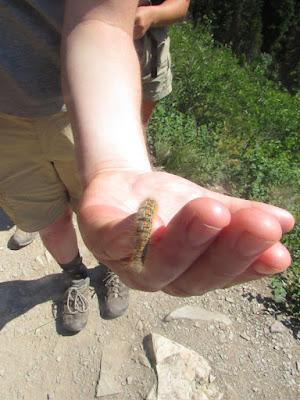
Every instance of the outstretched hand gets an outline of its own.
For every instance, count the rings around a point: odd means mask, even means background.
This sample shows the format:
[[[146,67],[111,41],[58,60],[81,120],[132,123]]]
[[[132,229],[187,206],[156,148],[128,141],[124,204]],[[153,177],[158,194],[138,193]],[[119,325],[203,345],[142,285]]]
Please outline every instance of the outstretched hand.
[[[179,296],[199,295],[214,289],[226,287],[283,271],[290,265],[291,259],[288,251],[280,242],[283,233],[291,230],[294,224],[294,220],[291,214],[284,210],[267,204],[244,200],[227,196],[207,190],[183,178],[164,172],[156,172],[140,173],[132,171],[103,172],[93,179],[84,192],[79,212],[79,224],[85,243],[99,261],[105,264],[120,276],[121,280],[130,287],[147,291],[163,290],[167,293]],[[143,271],[139,273],[127,266],[134,249],[135,241],[135,214],[140,203],[147,197],[154,198],[158,203],[158,212],[154,221],[152,234]]]

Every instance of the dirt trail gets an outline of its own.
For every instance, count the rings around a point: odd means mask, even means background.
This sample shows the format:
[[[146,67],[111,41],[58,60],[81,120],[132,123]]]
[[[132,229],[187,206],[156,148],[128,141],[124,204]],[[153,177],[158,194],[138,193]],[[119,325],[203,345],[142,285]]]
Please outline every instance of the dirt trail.
[[[52,312],[52,302],[63,293],[63,282],[57,266],[46,252],[39,240],[19,251],[10,251],[5,244],[13,231],[2,224],[0,235],[0,327],[1,331],[0,370],[0,386],[1,400],[94,400],[99,377],[101,352],[108,345],[121,340],[130,344],[130,356],[125,359],[118,378],[123,388],[123,394],[107,397],[111,400],[118,399],[145,399],[155,379],[155,374],[144,359],[143,338],[151,332],[156,332],[195,350],[209,361],[218,386],[223,391],[225,400],[247,399],[272,400],[278,399],[295,400],[300,399],[300,344],[296,330],[286,328],[280,333],[271,333],[270,329],[276,318],[266,311],[267,298],[270,294],[266,281],[244,285],[223,291],[217,291],[198,298],[179,299],[160,293],[143,293],[131,291],[130,309],[123,317],[109,322],[100,318],[98,301],[91,288],[90,313],[88,327],[76,336],[62,336],[57,329]],[[186,304],[201,306],[207,310],[221,312],[229,316],[233,323],[229,326],[216,322],[178,320],[164,323],[163,318],[171,311]],[[85,262],[91,269],[92,280],[96,282],[99,277],[99,269],[94,259],[81,242],[81,247]]]

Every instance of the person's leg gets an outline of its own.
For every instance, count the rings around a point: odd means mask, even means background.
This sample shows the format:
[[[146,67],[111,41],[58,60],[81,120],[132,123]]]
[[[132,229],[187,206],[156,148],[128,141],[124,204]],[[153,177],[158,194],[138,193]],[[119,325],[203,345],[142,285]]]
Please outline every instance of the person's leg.
[[[155,108],[156,103],[155,101],[143,99],[142,101],[141,110],[142,123],[144,128],[145,137],[146,139],[147,128],[152,114]]]
[[[77,241],[69,209],[69,197],[66,187],[59,178],[52,161],[47,158],[52,147],[43,143],[42,136],[47,133],[54,138],[54,141],[59,140],[53,132],[46,132],[50,125],[51,118],[33,119],[18,118],[0,115],[0,152],[1,156],[0,177],[0,201],[3,208],[18,227],[27,232],[41,232],[42,239],[46,247],[66,274],[69,287],[65,293],[59,317],[62,321],[65,329],[74,332],[81,330],[87,324],[88,310],[87,298],[89,283],[86,270],[78,251]]]
[[[51,224],[45,228],[39,231],[40,236],[44,245],[49,252],[53,257],[58,264],[66,264],[72,261],[77,255],[79,251],[78,248],[76,233],[72,221],[72,214],[70,209],[66,209],[66,212],[59,218]]]
[[[55,141],[56,145],[51,159],[58,176],[63,183],[68,193],[69,199],[73,209],[76,213],[81,194],[81,187],[75,165],[72,132],[69,123],[64,115],[58,115],[51,121],[56,127],[56,129],[51,129],[62,133],[61,138]],[[54,257],[59,260],[61,267],[66,268],[61,263],[68,263],[72,256],[76,252],[77,244],[77,240],[75,245],[76,235],[72,224],[71,217],[67,214],[53,226],[47,228],[46,232],[42,232],[43,240],[51,254],[55,253]],[[103,280],[102,284],[103,292],[100,297],[104,300],[101,305],[101,315],[108,319],[116,318],[124,314],[129,305],[129,291],[128,287],[124,285],[116,274],[105,267],[102,276]],[[64,231],[70,235],[70,243],[64,243]]]
[[[88,319],[88,303],[89,287],[90,281],[88,275],[88,270],[82,261],[78,247],[76,233],[72,221],[72,213],[70,209],[67,209],[64,215],[45,228],[39,231],[40,236],[44,245],[49,252],[62,269],[64,274],[70,279],[70,284],[66,291],[58,309],[58,316],[61,320],[62,325],[64,329],[70,332],[76,333],[80,331],[86,326]]]

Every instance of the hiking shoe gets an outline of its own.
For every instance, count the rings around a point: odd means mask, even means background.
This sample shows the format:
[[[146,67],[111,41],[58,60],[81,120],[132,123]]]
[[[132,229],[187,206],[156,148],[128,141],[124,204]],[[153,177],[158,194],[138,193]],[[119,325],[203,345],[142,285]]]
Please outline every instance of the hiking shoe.
[[[18,250],[32,243],[36,236],[37,236],[37,232],[25,232],[21,230],[21,229],[17,227],[15,232],[11,237],[8,242],[8,245],[9,249],[14,250]]]
[[[88,318],[89,310],[88,298],[89,292],[90,279],[91,278],[87,277],[82,279],[74,279],[71,281],[71,285],[66,291],[63,298],[62,315],[61,314],[62,325],[64,329],[70,332],[76,333],[82,330],[86,326]]]
[[[118,275],[105,266],[104,265],[103,290],[103,303],[101,309],[101,313],[103,317],[109,319],[113,319],[118,317],[124,314],[127,309],[129,305],[129,290],[127,286],[122,283]]]

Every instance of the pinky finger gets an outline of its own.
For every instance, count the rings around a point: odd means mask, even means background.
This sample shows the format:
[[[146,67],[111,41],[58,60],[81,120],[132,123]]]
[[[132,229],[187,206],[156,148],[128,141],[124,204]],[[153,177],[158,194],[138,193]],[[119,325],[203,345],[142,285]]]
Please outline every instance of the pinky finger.
[[[272,275],[284,272],[291,264],[292,260],[289,252],[284,245],[278,242],[264,252],[262,254],[255,262],[251,264],[247,270],[228,285],[225,286],[228,287],[239,284],[254,280],[260,279],[264,277],[272,276]]]

